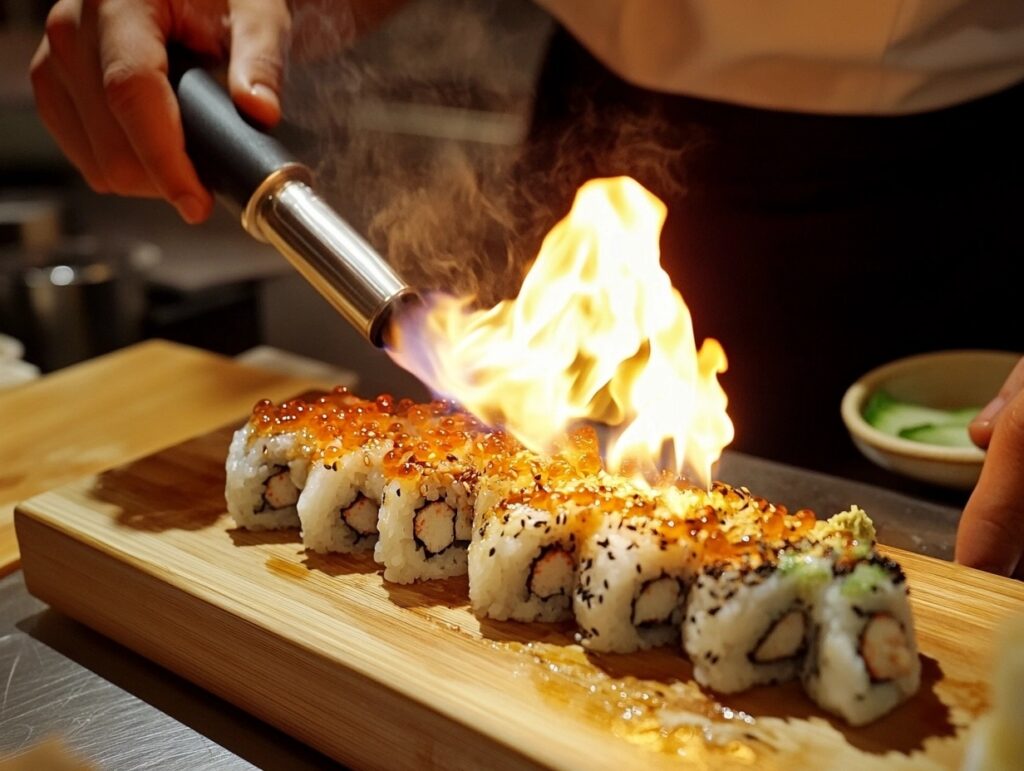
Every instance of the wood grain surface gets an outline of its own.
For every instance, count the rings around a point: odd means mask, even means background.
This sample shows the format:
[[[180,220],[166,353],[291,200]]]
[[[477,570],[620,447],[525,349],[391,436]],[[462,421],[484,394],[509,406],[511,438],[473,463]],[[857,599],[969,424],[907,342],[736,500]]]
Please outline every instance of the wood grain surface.
[[[240,365],[223,356],[155,339],[76,365],[0,395],[0,415],[4,418],[0,437],[0,576],[12,571],[18,565],[18,551],[11,519],[16,502],[79,477],[121,464],[215,428],[249,411],[260,398],[282,399],[304,390],[330,385],[318,381]]]
[[[345,763],[358,767],[419,768],[752,768],[959,768],[967,726],[987,706],[993,630],[1005,618],[1024,609],[1024,587],[1019,583],[898,550],[888,550],[907,570],[923,661],[923,684],[916,697],[872,725],[854,730],[816,710],[795,684],[761,688],[727,698],[703,693],[690,682],[690,665],[673,649],[621,656],[587,655],[574,645],[569,626],[479,621],[467,610],[465,578],[402,587],[384,582],[369,556],[315,555],[304,552],[296,532],[252,533],[234,529],[223,505],[223,462],[231,430],[223,429],[30,499],[18,508],[16,521],[28,589],[46,602]],[[647,697],[657,700],[670,693],[654,729],[638,711],[624,717],[621,704]]]

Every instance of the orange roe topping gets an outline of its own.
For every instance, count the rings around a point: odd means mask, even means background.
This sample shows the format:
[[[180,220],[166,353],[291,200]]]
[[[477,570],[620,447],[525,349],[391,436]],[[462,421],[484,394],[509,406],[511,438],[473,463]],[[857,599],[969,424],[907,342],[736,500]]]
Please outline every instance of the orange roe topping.
[[[666,474],[652,485],[638,485],[603,471],[598,437],[589,426],[569,432],[546,459],[526,450],[511,436],[489,428],[448,401],[439,400],[421,404],[383,394],[369,402],[341,387],[310,400],[295,399],[276,405],[266,399],[256,404],[249,422],[257,436],[298,433],[300,456],[329,465],[352,451],[367,447],[384,448],[383,470],[389,478],[414,478],[440,468],[485,477],[504,487],[494,515],[517,503],[569,516],[578,535],[585,536],[610,514],[628,518],[632,527],[670,541],[688,539],[701,551],[705,561],[755,560],[808,536],[816,520],[811,510],[793,512],[718,481],[709,492]]]

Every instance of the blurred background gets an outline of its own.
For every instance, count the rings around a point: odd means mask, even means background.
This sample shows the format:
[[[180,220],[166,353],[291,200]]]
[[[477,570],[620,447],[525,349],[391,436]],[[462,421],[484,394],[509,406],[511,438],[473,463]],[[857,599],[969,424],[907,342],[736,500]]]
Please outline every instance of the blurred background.
[[[274,349],[277,362],[302,365],[304,358],[357,374],[362,393],[393,390],[415,396],[426,395],[419,384],[370,347],[272,249],[244,234],[236,215],[219,206],[209,223],[187,227],[165,203],[95,195],[58,150],[36,114],[27,71],[51,4],[45,0],[0,0],[0,333],[22,341],[24,360],[45,373],[149,337],[159,337],[234,356],[265,345]],[[331,25],[323,25],[325,40],[312,42],[327,53],[290,66],[280,137],[318,171],[321,192],[355,227],[368,234],[381,207],[417,188],[439,158],[459,153],[479,163],[499,159],[523,139],[528,124],[533,84],[552,24],[529,0],[432,0],[409,3],[373,34],[353,45],[330,39]],[[383,172],[376,147],[401,158],[404,173]]]

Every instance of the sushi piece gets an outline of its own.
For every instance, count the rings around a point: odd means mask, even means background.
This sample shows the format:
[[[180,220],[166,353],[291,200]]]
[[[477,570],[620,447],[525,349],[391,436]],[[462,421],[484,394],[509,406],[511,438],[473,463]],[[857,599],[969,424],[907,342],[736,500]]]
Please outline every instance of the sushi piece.
[[[992,705],[971,725],[961,771],[1018,771],[1024,752],[1024,693],[1019,684],[1024,683],[1024,615],[1018,613],[1000,623],[993,670],[990,675],[992,686]]]
[[[888,712],[915,693],[920,684],[920,666],[905,578],[897,563],[872,553],[858,560],[843,554],[834,564],[835,578],[818,592],[811,606],[809,647],[801,678],[806,693],[823,709],[838,715],[854,726],[864,725]]]
[[[758,685],[784,682],[798,677],[802,669],[809,639],[810,609],[804,597],[808,585],[831,579],[831,565],[823,558],[809,555],[790,555],[779,563],[765,562],[755,565],[712,564],[703,570],[691,589],[683,629],[683,646],[693,665],[695,679],[702,685],[722,693],[734,693]]]
[[[319,451],[309,473],[307,483],[298,501],[298,513],[301,524],[303,544],[310,550],[320,553],[334,552],[345,553],[372,550],[377,543],[379,510],[387,477],[385,458],[397,444],[409,440],[408,426],[404,416],[411,406],[409,402],[394,403],[386,395],[371,403],[359,403],[342,410],[335,416],[329,441]]]
[[[412,411],[409,416],[410,438],[385,454],[384,467],[388,481],[383,491],[378,522],[379,536],[374,552],[375,561],[384,565],[385,580],[404,583],[462,575],[467,572],[467,550],[472,537],[477,487],[484,471],[502,457],[521,448],[505,434],[488,430],[467,414],[453,412],[450,405],[435,403]]]
[[[384,579],[397,583],[410,583],[420,580],[443,578],[465,574],[467,569],[467,548],[472,536],[475,474],[471,469],[446,464],[442,468],[426,470],[411,476],[395,479],[384,487],[378,523],[380,535],[374,551],[375,561],[384,564]]]
[[[590,428],[572,432],[550,458],[524,451],[505,457],[498,468],[491,467],[478,486],[475,509],[476,523],[468,553],[469,591],[472,609],[476,616],[504,620],[555,622],[572,618],[572,595],[576,586],[577,554],[582,537],[593,528],[590,506],[600,465],[597,436]]]
[[[576,554],[578,544],[569,513],[556,507],[550,511],[523,504],[514,504],[483,518],[472,538],[468,553],[469,591],[473,612],[478,616],[501,620],[554,622],[571,618],[572,593],[576,583]]]
[[[309,461],[300,432],[287,432],[271,435],[260,435],[251,422],[234,433],[227,457],[225,494],[228,510],[238,527],[253,530],[267,530],[299,527],[297,504],[308,473]]]
[[[393,446],[390,441],[381,441],[368,444],[356,450],[344,453],[331,462],[322,461],[314,463],[297,504],[303,544],[310,550],[320,553],[336,552],[343,553],[372,550],[378,541],[378,518],[385,480],[383,469],[383,457]]]
[[[698,553],[689,534],[675,528],[675,517],[658,498],[634,487],[624,480],[612,477],[604,493],[603,507],[607,512],[599,525],[581,544],[578,584],[572,601],[581,644],[594,651],[625,653],[669,644],[678,640],[687,593],[698,562]]]

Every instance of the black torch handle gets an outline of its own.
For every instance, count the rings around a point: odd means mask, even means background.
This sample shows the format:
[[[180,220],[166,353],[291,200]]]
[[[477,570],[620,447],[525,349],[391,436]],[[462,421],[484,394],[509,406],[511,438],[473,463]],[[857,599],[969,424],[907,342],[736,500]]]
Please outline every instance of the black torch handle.
[[[239,113],[226,90],[208,71],[198,66],[181,66],[182,59],[187,61],[185,54],[173,53],[172,58],[172,83],[178,99],[186,141],[186,150],[204,184],[243,211],[254,193],[269,176],[282,167],[299,163],[277,140],[253,125]]]

